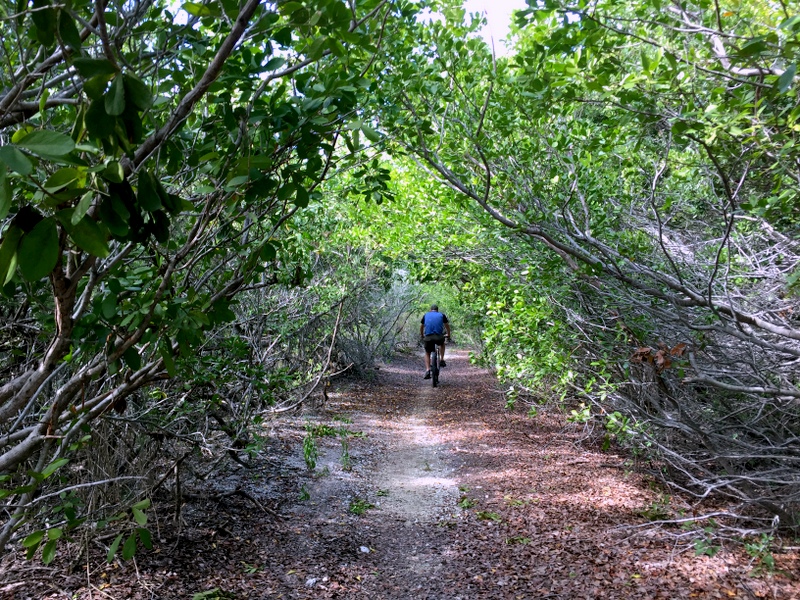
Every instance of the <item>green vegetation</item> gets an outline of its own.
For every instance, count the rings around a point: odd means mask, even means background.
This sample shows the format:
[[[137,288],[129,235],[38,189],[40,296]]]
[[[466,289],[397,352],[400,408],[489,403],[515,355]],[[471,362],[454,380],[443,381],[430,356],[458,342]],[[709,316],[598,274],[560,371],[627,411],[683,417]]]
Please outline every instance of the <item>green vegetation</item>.
[[[800,528],[798,468],[792,447],[800,435],[798,211],[800,18],[785,4],[756,1],[667,4],[659,0],[541,1],[516,14],[512,53],[496,58],[452,0],[245,2],[185,3],[133,0],[125,5],[40,0],[0,7],[0,346],[0,501],[7,516],[0,528],[0,547],[19,544],[49,564],[63,542],[102,529],[110,561],[151,545],[145,512],[154,484],[180,489],[181,475],[205,486],[204,472],[231,460],[246,468],[265,455],[279,414],[324,401],[331,380],[344,373],[371,378],[376,360],[416,341],[416,318],[434,300],[450,315],[457,340],[472,345],[474,361],[498,373],[509,410],[558,411],[602,448],[653,461],[664,485],[701,498],[732,498],[742,513],[698,537],[698,553],[715,552],[715,536],[745,520],[767,536]],[[319,437],[340,436],[343,468],[349,468],[352,431],[341,425],[308,425],[302,447],[305,464],[316,469]],[[768,546],[752,546],[753,558],[768,570]],[[418,18],[429,7],[442,19]]]
[[[349,508],[349,512],[355,515],[361,516],[368,510],[375,508],[375,505],[371,503],[364,499],[356,498],[350,502]]]
[[[476,511],[476,517],[480,520],[489,520],[495,522],[501,522],[502,518],[500,514],[492,511]]]
[[[477,500],[470,498],[465,495],[460,498],[457,504],[458,507],[464,509],[468,509],[472,508],[477,505]]]
[[[310,471],[314,471],[316,467],[319,452],[316,440],[315,427],[307,423],[306,428],[306,434],[303,439],[303,456],[306,466]]]

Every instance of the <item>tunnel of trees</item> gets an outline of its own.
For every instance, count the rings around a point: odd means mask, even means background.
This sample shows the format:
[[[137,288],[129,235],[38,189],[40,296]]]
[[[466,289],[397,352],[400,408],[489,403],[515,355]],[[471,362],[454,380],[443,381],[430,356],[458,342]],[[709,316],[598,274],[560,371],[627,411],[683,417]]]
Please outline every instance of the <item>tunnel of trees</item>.
[[[723,530],[796,532],[800,522],[800,228],[800,104],[797,96],[800,19],[795,2],[752,0],[534,0],[514,17],[515,43],[500,57],[475,33],[480,20],[450,0],[209,0],[204,2],[19,0],[0,5],[0,286],[0,546],[21,544],[49,561],[66,535],[126,513],[124,553],[151,542],[145,525],[151,494],[201,454],[247,463],[266,443],[259,421],[308,402],[332,376],[369,376],[372,364],[417,333],[408,320],[433,296],[446,306],[477,361],[496,370],[508,405],[531,413],[553,404],[607,446],[624,447],[639,468],[699,502],[721,498],[732,508]]]

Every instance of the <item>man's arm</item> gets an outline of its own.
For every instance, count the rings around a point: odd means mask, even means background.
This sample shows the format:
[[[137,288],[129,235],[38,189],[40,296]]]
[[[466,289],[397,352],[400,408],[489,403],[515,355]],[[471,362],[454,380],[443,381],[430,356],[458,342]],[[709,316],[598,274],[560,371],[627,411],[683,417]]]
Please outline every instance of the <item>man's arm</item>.
[[[444,324],[447,332],[447,336],[448,338],[451,337],[451,330],[449,322],[445,322]]]

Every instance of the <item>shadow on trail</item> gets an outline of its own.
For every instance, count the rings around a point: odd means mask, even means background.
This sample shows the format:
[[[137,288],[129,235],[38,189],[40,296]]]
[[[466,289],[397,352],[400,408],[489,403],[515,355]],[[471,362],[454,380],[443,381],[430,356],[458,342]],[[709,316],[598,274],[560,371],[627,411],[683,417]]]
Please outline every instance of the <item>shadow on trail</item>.
[[[800,597],[800,587],[786,577],[752,578],[750,557],[723,550],[715,556],[694,556],[691,536],[678,543],[675,530],[648,529],[636,534],[619,526],[644,523],[649,510],[675,515],[686,506],[664,494],[642,477],[622,468],[623,458],[581,447],[582,428],[565,422],[563,415],[542,411],[534,418],[506,410],[496,382],[487,371],[470,365],[467,349],[449,347],[439,388],[424,379],[422,350],[381,364],[375,382],[337,381],[324,407],[264,424],[265,445],[251,470],[233,466],[217,483],[245,492],[215,500],[185,495],[181,523],[158,522],[155,537],[157,551],[137,553],[136,560],[108,565],[101,547],[94,548],[78,576],[52,566],[46,577],[33,578],[30,571],[6,572],[17,599],[116,598],[173,600],[197,597],[261,600],[269,598],[313,599],[444,600],[501,599],[611,599]],[[318,454],[314,470],[307,468],[308,425],[327,425],[333,433],[312,439]],[[165,515],[174,508],[168,497],[156,507]]]

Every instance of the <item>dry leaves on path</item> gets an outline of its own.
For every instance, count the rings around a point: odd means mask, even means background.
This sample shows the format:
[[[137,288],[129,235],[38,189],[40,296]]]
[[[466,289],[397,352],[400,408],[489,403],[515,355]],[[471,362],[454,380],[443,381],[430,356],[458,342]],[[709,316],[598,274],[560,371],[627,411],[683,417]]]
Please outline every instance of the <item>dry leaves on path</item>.
[[[255,470],[236,467],[214,480],[213,490],[196,490],[186,498],[180,530],[166,518],[157,522],[157,550],[139,553],[134,561],[104,564],[104,548],[92,545],[74,566],[64,559],[47,571],[14,555],[4,560],[0,598],[151,598],[166,599],[365,598],[392,599],[555,598],[565,599],[634,598],[800,598],[800,584],[780,572],[798,573],[800,562],[796,552],[776,556],[778,573],[757,572],[758,564],[738,547],[724,547],[713,556],[696,556],[690,531],[653,529],[631,530],[623,527],[686,508],[681,500],[669,497],[641,476],[624,469],[625,458],[585,448],[580,442],[582,431],[558,414],[543,413],[534,418],[505,409],[490,374],[469,365],[466,351],[450,352],[439,389],[422,379],[421,357],[400,357],[382,366],[374,383],[339,382],[322,409],[269,424],[270,444]],[[303,462],[303,441],[309,425],[324,425],[340,434],[317,436],[318,459],[314,473]],[[156,505],[169,515],[169,504]],[[229,494],[238,488],[247,494]]]

